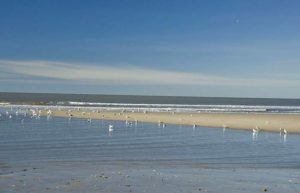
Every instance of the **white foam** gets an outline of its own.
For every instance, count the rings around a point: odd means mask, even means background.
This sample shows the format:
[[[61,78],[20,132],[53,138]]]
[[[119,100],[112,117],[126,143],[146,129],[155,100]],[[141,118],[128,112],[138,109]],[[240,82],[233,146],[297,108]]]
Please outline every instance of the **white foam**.
[[[80,102],[76,102],[72,101],[67,103],[70,105],[19,105],[3,103],[0,103],[0,107],[11,108],[33,109],[38,110],[38,109],[51,110],[51,109],[55,110],[59,109],[66,110],[78,110],[78,108],[86,110],[97,111],[95,110],[104,111],[115,111],[138,112],[191,112],[195,113],[200,112],[253,112],[276,113],[300,113],[300,106],[273,106],[251,105],[201,105],[179,104],[142,104],[120,103],[100,103]]]

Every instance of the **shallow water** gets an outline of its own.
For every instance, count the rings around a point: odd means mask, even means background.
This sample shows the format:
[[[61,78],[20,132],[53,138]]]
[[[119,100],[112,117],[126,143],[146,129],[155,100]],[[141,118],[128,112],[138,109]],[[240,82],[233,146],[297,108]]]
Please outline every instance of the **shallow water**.
[[[145,184],[143,190],[140,186],[139,192],[158,192],[163,189],[167,192],[177,192],[176,185],[183,187],[180,191],[199,190],[191,185],[199,183],[203,186],[207,186],[207,190],[229,192],[233,191],[258,190],[263,186],[262,182],[272,187],[279,183],[284,183],[282,191],[292,192],[300,187],[300,177],[298,169],[300,165],[300,135],[291,135],[281,136],[277,133],[261,132],[255,136],[249,131],[199,127],[194,129],[190,126],[168,125],[164,128],[160,127],[156,124],[142,123],[127,125],[122,121],[114,121],[94,120],[90,123],[81,119],[54,118],[47,119],[46,117],[36,118],[25,117],[21,114],[17,115],[12,114],[12,119],[1,110],[0,122],[0,171],[2,176],[14,173],[13,180],[1,181],[0,185],[15,184],[14,180],[22,178],[21,168],[36,167],[43,168],[43,172],[38,173],[33,170],[26,175],[33,177],[37,174],[41,177],[53,179],[60,183],[62,178],[68,179],[75,168],[75,176],[92,175],[99,170],[109,172],[111,181],[98,188],[108,191],[107,187],[114,187],[113,182],[124,183],[124,179],[113,175],[120,171],[132,177],[131,183]],[[168,189],[162,184],[155,187],[147,183],[148,177],[153,175],[152,180],[160,180],[153,173],[153,169],[158,170],[168,178],[171,185]],[[32,192],[38,192],[47,186],[50,186],[48,181],[36,187]],[[226,190],[216,186],[212,182],[216,180],[222,186],[228,186]],[[108,131],[108,124],[114,124],[114,132]],[[123,192],[122,188],[116,188],[114,192]],[[93,184],[93,181],[89,180],[84,176],[88,183]],[[239,179],[245,181],[236,184]],[[235,189],[229,184],[236,185]],[[3,190],[8,190],[10,186],[8,186]],[[88,192],[94,192],[90,188]],[[55,173],[51,173],[54,169]]]
[[[278,133],[259,132],[258,136],[253,136],[251,131],[227,130],[198,127],[194,129],[190,126],[168,125],[164,128],[160,127],[155,124],[150,124],[142,123],[127,125],[122,121],[112,121],[92,120],[91,124],[87,120],[60,118],[50,118],[42,117],[39,119],[14,115],[10,120],[8,116],[3,114],[1,118],[0,127],[0,157],[2,161],[10,162],[43,161],[53,160],[102,161],[137,161],[146,162],[157,161],[212,164],[216,166],[249,167],[291,167],[298,168],[300,164],[300,135],[292,135],[282,136]],[[114,124],[114,129],[113,133],[108,131],[108,124]]]

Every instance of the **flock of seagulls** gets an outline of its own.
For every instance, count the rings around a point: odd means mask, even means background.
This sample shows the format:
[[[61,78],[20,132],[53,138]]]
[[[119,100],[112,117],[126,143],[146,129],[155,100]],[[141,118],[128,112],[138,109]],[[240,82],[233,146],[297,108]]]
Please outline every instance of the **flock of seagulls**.
[[[284,134],[282,135],[287,135],[288,133],[286,129],[282,128],[279,129],[280,135]],[[256,127],[252,129],[253,134],[258,134],[261,129],[257,126]]]
[[[40,110],[33,109],[29,109],[30,115],[31,115],[30,118],[40,118],[42,111]],[[12,119],[13,118],[13,114],[8,111],[5,111],[5,114],[8,119]],[[50,118],[53,112],[49,109],[46,111],[47,119],[49,119]],[[114,131],[114,126],[111,124],[108,125],[108,130],[110,133]],[[70,120],[73,116],[72,111],[70,110],[68,110],[68,115]],[[15,115],[18,116],[19,114],[19,110],[15,111]],[[27,111],[23,112],[23,116],[26,117],[27,115]],[[93,119],[89,118],[86,120],[90,123],[93,121],[91,120]],[[21,119],[21,123],[24,124],[24,119]],[[135,124],[139,123],[137,122],[139,121],[135,120]],[[82,112],[83,115],[87,114],[85,113],[87,112]],[[0,117],[1,119],[2,115],[0,112]],[[13,111],[13,109],[10,110]],[[104,115],[103,116],[104,118]]]
[[[31,118],[35,118],[39,119],[42,113],[42,111],[37,109],[29,109],[29,110],[31,117]],[[257,138],[258,134],[261,130],[258,125],[256,127],[252,129],[253,137],[253,138]],[[286,129],[282,128],[279,129],[280,135],[281,136],[282,135],[286,136],[288,133],[288,131]],[[8,111],[6,111],[5,114],[8,119],[12,119],[13,118],[13,114]],[[133,122],[126,120],[130,118],[127,114],[125,124],[130,126],[134,123]],[[163,122],[159,120],[158,122],[158,126],[164,128],[166,127],[166,124]],[[109,132],[113,132],[114,130],[114,126],[111,124],[108,125],[108,130]],[[52,114],[53,113],[49,108],[46,112],[47,118],[49,118]],[[67,111],[70,120],[73,116],[72,111],[70,110]],[[223,125],[223,133],[228,127],[225,125]],[[89,118],[88,117],[87,122],[91,123],[93,119]],[[20,112],[17,110],[16,112],[15,110],[15,115],[18,116]],[[26,116],[27,116],[27,112],[22,111],[23,115]],[[137,125],[138,121],[136,118],[134,121],[135,125]],[[192,128],[194,129],[198,126],[195,124],[193,124]],[[86,115],[87,113],[84,111],[83,110],[82,115]],[[22,119],[21,121],[22,125],[24,123],[24,119]],[[0,112],[0,117],[1,119],[2,115]],[[104,115],[102,115],[102,118],[104,118]],[[88,114],[91,115],[89,112]]]
[[[256,127],[252,129],[252,135],[253,133],[252,138],[255,142],[256,141],[258,137],[258,134],[261,129],[257,126]],[[286,129],[282,128],[279,129],[280,135],[280,139],[281,141],[281,137],[283,134],[283,138],[284,142],[286,142],[287,136],[288,133]]]

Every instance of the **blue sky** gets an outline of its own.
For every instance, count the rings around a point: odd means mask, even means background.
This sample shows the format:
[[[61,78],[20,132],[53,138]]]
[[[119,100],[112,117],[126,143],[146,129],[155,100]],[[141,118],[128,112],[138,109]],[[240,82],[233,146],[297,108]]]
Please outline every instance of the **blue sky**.
[[[300,74],[300,1],[264,0],[250,1],[234,0],[221,1],[215,0],[182,1],[176,0],[168,1],[116,0],[104,1],[80,0],[10,1],[0,1],[0,91],[37,92],[82,93],[161,95],[255,97],[300,98]]]

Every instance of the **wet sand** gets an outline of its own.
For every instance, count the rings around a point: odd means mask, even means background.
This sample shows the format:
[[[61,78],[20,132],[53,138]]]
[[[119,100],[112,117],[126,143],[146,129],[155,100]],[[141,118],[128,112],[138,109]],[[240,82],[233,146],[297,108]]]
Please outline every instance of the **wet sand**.
[[[264,131],[280,132],[280,128],[286,129],[288,133],[300,133],[300,114],[274,114],[252,113],[185,113],[163,112],[130,112],[108,111],[85,111],[81,110],[77,111],[59,110],[53,110],[51,116],[88,119],[121,120],[126,121],[130,124],[135,124],[135,122],[145,122],[161,124],[163,126],[169,124],[190,125],[194,127],[201,126],[210,127],[214,127],[238,129],[242,129],[251,130],[254,128],[259,128],[259,130]],[[41,113],[42,116],[46,116],[48,112],[44,110]]]
[[[157,193],[164,192],[168,193],[183,192],[229,192],[233,193],[244,192],[274,192],[278,193],[283,192],[297,192],[299,187],[299,171],[292,169],[275,170],[266,168],[260,170],[248,168],[241,168],[237,169],[231,168],[224,169],[201,166],[197,166],[163,165],[155,164],[155,166],[143,166],[118,163],[119,164],[107,164],[91,162],[46,162],[42,163],[32,163],[29,165],[17,165],[6,168],[7,173],[0,175],[0,190],[6,192],[16,192],[20,193],[31,192],[112,192],[134,192]],[[258,181],[257,176],[260,176]]]

